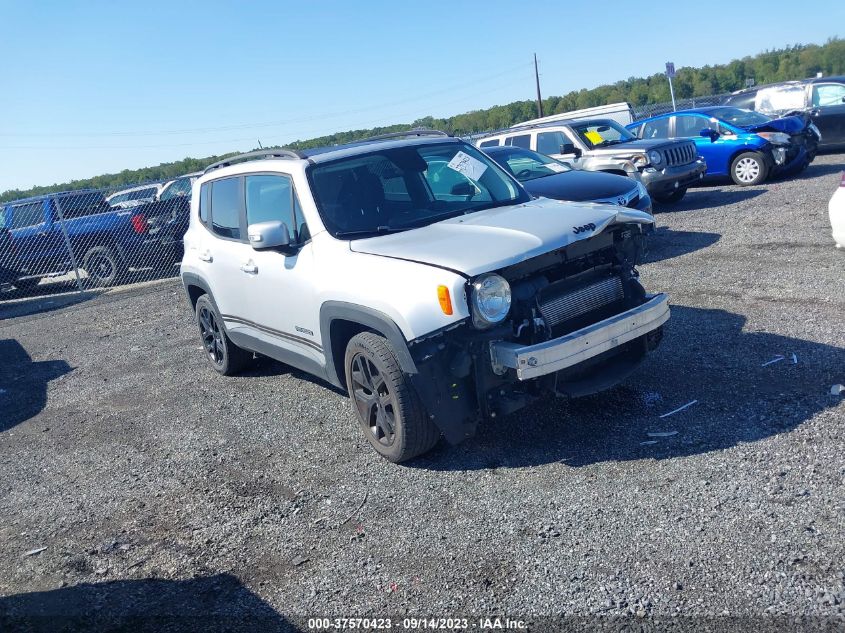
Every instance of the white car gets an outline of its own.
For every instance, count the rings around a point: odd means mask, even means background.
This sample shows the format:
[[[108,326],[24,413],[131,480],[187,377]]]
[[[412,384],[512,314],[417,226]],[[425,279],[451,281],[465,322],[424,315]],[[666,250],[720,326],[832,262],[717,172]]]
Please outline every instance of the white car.
[[[479,420],[509,414],[546,393],[575,396],[601,391],[624,379],[659,342],[670,311],[666,294],[647,295],[635,269],[653,216],[637,210],[613,205],[534,199],[511,176],[477,148],[437,131],[385,135],[348,145],[302,151],[270,150],[234,157],[210,166],[194,186],[181,275],[211,367],[225,376],[237,372],[258,353],[289,364],[347,390],[360,428],[376,451],[393,462],[404,461],[431,449],[442,435],[453,444],[473,434]]]
[[[829,214],[832,230],[832,236],[836,244],[837,248],[845,248],[845,172],[843,172],[841,181],[839,186],[829,202]]]
[[[157,199],[157,197],[162,187],[161,183],[138,186],[116,192],[106,197],[106,201],[114,208],[127,209],[135,207]]]
[[[167,200],[175,197],[182,196],[191,197],[192,185],[203,172],[193,172],[179,177],[164,184],[159,191],[156,197],[157,200]]]

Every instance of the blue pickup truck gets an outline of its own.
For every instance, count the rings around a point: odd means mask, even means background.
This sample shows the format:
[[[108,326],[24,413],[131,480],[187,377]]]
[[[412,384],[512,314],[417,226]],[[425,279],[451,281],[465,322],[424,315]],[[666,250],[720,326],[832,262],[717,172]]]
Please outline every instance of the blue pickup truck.
[[[172,246],[162,240],[154,226],[145,215],[132,209],[124,210],[111,207],[101,191],[74,191],[45,195],[10,202],[0,206],[0,271],[4,280],[20,289],[35,285],[43,276],[64,274],[73,270],[74,262],[86,272],[90,284],[108,287],[122,282],[130,268],[170,268],[180,257]]]

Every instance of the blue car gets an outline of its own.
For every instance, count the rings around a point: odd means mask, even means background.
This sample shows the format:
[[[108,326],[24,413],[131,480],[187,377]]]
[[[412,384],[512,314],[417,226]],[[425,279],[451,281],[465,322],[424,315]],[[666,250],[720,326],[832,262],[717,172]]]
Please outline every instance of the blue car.
[[[738,186],[759,185],[774,173],[802,170],[814,159],[819,134],[807,117],[801,115],[773,118],[753,111],[727,106],[715,106],[669,113],[636,122],[627,126],[637,137],[647,139],[672,138],[689,138],[694,141],[699,153],[706,160],[708,177],[730,177]]]

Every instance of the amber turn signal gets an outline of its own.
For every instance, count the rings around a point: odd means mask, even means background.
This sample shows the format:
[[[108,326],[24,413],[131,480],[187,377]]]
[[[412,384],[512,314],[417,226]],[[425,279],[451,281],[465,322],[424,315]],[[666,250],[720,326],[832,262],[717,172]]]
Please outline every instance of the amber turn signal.
[[[439,285],[437,290],[438,298],[442,312],[446,315],[453,315],[453,310],[450,293],[448,287],[443,285]]]

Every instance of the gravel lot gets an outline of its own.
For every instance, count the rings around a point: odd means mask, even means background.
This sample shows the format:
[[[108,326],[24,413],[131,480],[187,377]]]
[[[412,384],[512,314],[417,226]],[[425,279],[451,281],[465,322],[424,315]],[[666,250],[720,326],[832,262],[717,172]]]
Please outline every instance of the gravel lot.
[[[268,360],[243,377],[221,378],[207,368],[180,284],[173,279],[111,292],[67,306],[58,294],[48,306],[34,298],[0,306],[0,629],[22,624],[15,616],[36,613],[32,627],[111,630],[234,630],[250,619],[253,631],[304,627],[303,616],[502,616],[544,622],[543,617],[627,614],[643,625],[670,616],[718,616],[715,626],[756,629],[780,621],[762,615],[825,616],[812,622],[831,631],[845,625],[845,403],[829,389],[845,380],[845,253],[833,248],[826,205],[838,182],[845,155],[823,155],[800,177],[745,189],[726,185],[693,189],[678,207],[660,213],[648,263],[640,268],[646,288],[669,292],[674,310],[663,344],[627,383],[601,395],[570,402],[552,399],[482,428],[477,437],[455,448],[444,445],[410,465],[394,466],[376,456],[358,431],[344,394]],[[669,418],[660,416],[694,400],[698,402]]]

